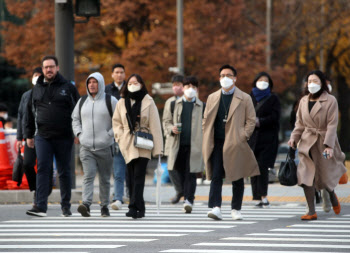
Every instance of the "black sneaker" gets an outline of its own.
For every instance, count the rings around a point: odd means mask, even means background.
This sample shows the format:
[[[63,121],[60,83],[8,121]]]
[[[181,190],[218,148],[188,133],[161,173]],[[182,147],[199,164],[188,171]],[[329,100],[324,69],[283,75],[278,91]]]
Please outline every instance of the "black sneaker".
[[[40,217],[45,217],[47,216],[46,211],[44,211],[36,206],[33,206],[33,208],[29,210],[26,211],[27,216],[28,215]]]
[[[92,216],[90,214],[90,209],[88,205],[86,204],[81,204],[80,206],[79,204],[77,211],[84,217],[88,217]]]
[[[101,209],[101,216],[104,217],[109,217],[110,215],[110,214],[109,210],[107,206],[103,206]]]
[[[68,217],[72,215],[71,210],[70,212],[70,208],[66,207],[63,207],[62,210],[62,216],[64,217]]]
[[[141,218],[145,217],[145,212],[137,211],[137,218]]]
[[[131,217],[135,219],[139,218],[137,216],[137,211],[133,209],[129,209],[129,210],[126,214],[125,213],[126,217]]]

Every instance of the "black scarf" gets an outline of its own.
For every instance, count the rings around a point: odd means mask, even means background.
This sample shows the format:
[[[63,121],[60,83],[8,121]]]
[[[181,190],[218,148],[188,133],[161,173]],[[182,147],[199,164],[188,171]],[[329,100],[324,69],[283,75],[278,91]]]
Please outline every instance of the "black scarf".
[[[144,97],[147,93],[145,91],[141,90],[140,90],[136,92],[129,92],[125,99],[125,104],[128,116],[130,117],[130,119],[131,127],[129,124],[129,127],[131,131],[135,130],[136,123],[137,121],[140,125],[141,104],[143,103],[141,103]],[[136,101],[135,102],[132,107],[131,105],[131,100],[129,99],[133,99]]]

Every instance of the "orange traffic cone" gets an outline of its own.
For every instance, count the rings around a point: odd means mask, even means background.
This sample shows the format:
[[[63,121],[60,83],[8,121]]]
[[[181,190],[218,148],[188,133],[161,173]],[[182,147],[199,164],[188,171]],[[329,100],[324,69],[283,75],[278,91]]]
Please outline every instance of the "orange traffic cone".
[[[5,133],[4,131],[2,122],[0,122],[0,170],[2,169],[6,169],[11,168],[11,164],[10,166],[8,155],[6,142],[5,137]]]

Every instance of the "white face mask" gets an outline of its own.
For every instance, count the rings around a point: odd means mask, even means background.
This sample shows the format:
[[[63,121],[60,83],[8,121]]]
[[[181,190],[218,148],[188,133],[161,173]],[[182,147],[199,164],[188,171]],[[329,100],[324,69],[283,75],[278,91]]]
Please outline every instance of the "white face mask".
[[[191,99],[191,98],[195,97],[197,92],[196,91],[196,90],[191,87],[192,88],[189,88],[185,90],[184,89],[184,93],[186,97]]]
[[[129,92],[133,92],[131,93],[139,91],[141,89],[141,85],[137,85],[131,84],[133,85],[128,85],[128,87],[127,87]]]
[[[258,81],[256,84],[257,88],[261,90],[264,90],[268,88],[269,87],[269,83],[265,81]]]
[[[331,84],[329,84],[327,85],[330,93],[332,92],[332,88]]]
[[[233,85],[233,81],[232,79],[225,76],[225,77],[220,80],[221,87],[226,89],[232,86]]]
[[[308,84],[308,89],[311,94],[315,94],[316,93],[321,89],[321,85],[319,85],[315,83],[312,83]]]
[[[36,85],[37,81],[39,77],[40,76],[35,76],[37,77],[33,77],[32,80],[32,84],[35,85]]]

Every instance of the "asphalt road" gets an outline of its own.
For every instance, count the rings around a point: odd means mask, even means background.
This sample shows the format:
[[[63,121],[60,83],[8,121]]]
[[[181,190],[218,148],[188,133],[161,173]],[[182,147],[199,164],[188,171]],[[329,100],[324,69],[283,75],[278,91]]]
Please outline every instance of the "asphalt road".
[[[225,202],[222,209],[224,216],[223,221],[213,221],[205,216],[208,210],[206,202],[202,201],[195,204],[192,214],[181,213],[182,205],[162,205],[159,215],[155,205],[146,205],[146,218],[134,220],[125,216],[126,207],[119,211],[111,211],[111,217],[101,218],[98,204],[92,206],[92,218],[83,218],[76,212],[77,204],[72,206],[73,216],[68,218],[61,217],[60,205],[49,205],[48,217],[42,218],[26,216],[25,212],[31,205],[0,205],[0,252],[129,252],[140,252],[144,253],[153,252],[226,252],[240,252],[245,253],[256,252],[350,252],[350,204],[343,204],[341,215],[335,215],[332,211],[328,213],[323,212],[321,206],[317,206],[318,220],[309,222],[300,220],[300,216],[305,213],[305,207],[299,203],[283,203],[273,204],[269,209],[255,209],[252,204],[243,204],[242,213],[245,220],[239,221],[231,220],[229,202]]]

